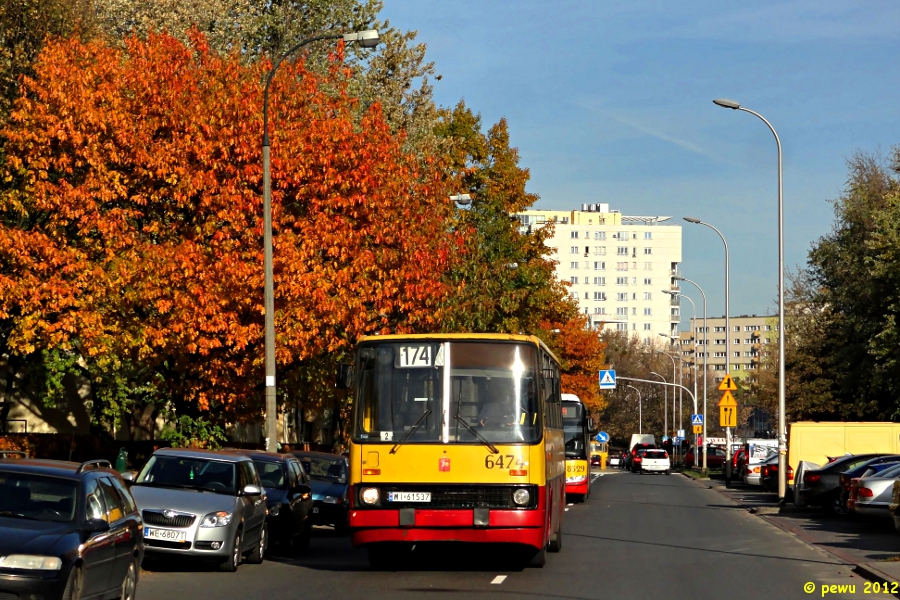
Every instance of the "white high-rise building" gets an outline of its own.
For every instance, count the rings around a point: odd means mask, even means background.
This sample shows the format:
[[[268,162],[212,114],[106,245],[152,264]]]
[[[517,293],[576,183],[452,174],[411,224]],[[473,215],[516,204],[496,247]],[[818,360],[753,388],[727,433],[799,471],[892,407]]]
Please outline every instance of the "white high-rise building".
[[[669,217],[647,216],[624,216],[618,211],[611,211],[608,204],[583,204],[581,210],[565,211],[530,209],[516,215],[524,229],[537,229],[551,222],[555,225],[553,237],[547,240],[547,245],[556,249],[558,263],[555,271],[559,279],[570,283],[570,293],[578,302],[582,312],[590,317],[592,326],[609,328],[636,334],[646,343],[657,343],[659,334],[677,337],[680,318],[679,299],[666,294],[662,290],[678,290],[679,286],[673,277],[679,274],[679,266],[682,259],[682,231],[680,226],[665,224]]]

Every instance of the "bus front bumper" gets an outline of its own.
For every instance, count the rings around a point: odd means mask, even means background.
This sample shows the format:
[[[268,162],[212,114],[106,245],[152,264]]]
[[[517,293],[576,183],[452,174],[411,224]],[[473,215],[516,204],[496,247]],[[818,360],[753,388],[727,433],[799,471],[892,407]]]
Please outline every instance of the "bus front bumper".
[[[579,483],[566,483],[566,489],[565,487],[566,494],[571,495],[586,495],[589,490],[590,481],[586,478],[583,482]]]
[[[476,511],[469,509],[410,509],[404,510],[352,510],[350,518],[353,546],[384,542],[451,542],[512,543],[528,545],[540,549],[545,543],[546,512],[542,509],[522,510],[486,509],[478,515],[481,524],[475,525]],[[401,511],[406,513],[402,516],[405,524],[401,525]]]

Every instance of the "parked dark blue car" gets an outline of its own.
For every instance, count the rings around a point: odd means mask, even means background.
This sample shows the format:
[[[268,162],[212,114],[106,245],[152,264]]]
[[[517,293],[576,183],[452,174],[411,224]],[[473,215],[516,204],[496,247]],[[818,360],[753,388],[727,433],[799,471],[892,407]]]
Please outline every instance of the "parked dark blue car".
[[[345,533],[347,529],[349,504],[348,500],[349,484],[349,462],[346,457],[327,453],[298,451],[291,453],[299,459],[309,477],[313,495],[312,523],[316,525],[332,525],[337,533]]]

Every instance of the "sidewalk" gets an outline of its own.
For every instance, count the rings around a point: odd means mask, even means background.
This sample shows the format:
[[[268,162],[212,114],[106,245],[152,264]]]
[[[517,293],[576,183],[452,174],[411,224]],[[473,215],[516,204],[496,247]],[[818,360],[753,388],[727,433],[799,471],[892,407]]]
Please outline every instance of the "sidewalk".
[[[777,505],[777,494],[761,492],[757,486],[747,486],[733,482],[731,488],[726,488],[723,479],[697,480],[717,491],[727,499],[812,546],[853,567],[857,574],[871,581],[890,584],[892,592],[900,588],[900,536],[894,530],[892,523],[885,519],[865,518],[853,515],[841,517],[832,515],[823,509],[811,508],[799,509],[790,503],[782,510]]]

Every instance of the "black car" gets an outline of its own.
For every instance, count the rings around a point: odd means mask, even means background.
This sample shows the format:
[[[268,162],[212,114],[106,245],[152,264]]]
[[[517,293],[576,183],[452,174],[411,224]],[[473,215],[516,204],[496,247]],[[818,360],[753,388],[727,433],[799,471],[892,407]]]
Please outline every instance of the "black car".
[[[797,490],[798,506],[809,505],[827,506],[836,514],[846,514],[847,510],[842,501],[840,474],[881,455],[875,454],[863,454],[842,456],[817,469],[804,471]]]
[[[313,497],[312,524],[317,525],[332,525],[338,533],[346,533],[348,525],[349,462],[346,456],[325,453],[296,451],[291,453],[299,459],[310,479]]]
[[[282,545],[301,552],[309,547],[312,522],[310,518],[313,500],[309,478],[300,460],[292,454],[281,454],[259,451],[250,451],[236,450],[252,459],[257,470],[262,484],[266,491],[269,533],[273,540]]]
[[[20,459],[16,460],[0,460],[0,598],[118,598],[133,600],[144,550],[141,519],[132,496],[108,461],[93,460],[82,464],[61,461]]]

